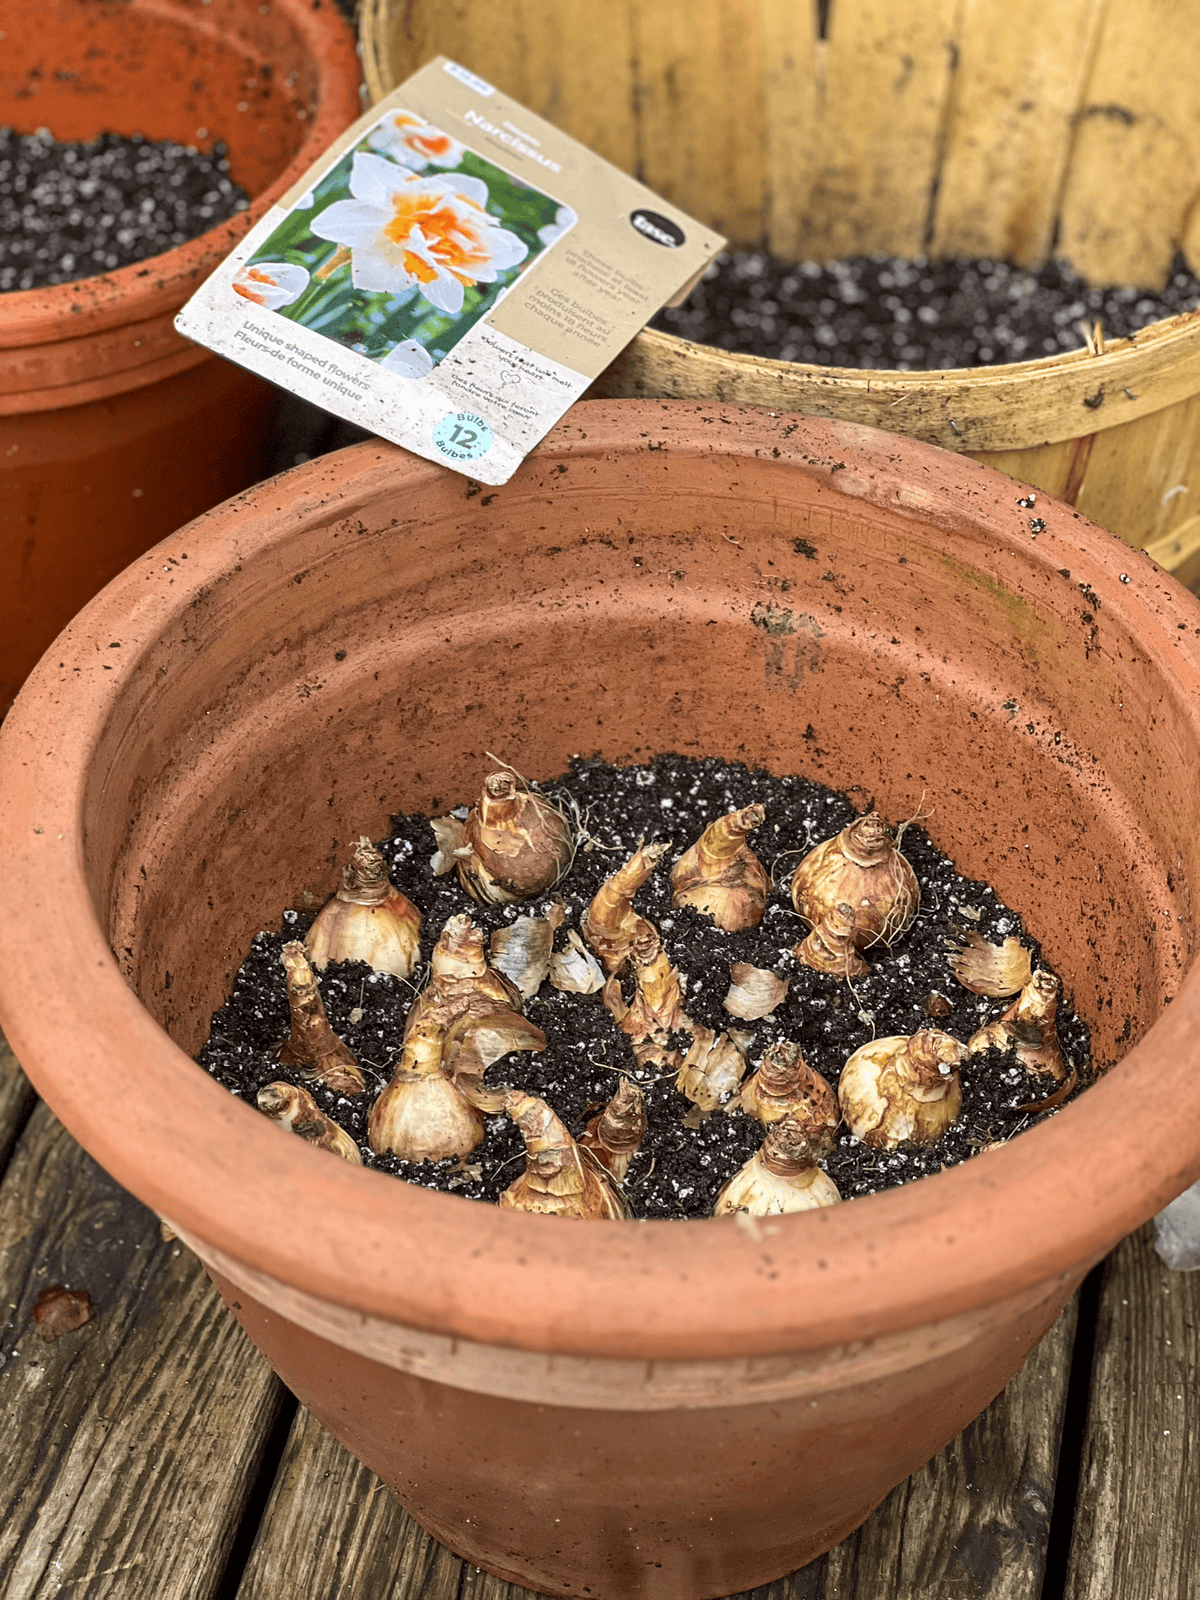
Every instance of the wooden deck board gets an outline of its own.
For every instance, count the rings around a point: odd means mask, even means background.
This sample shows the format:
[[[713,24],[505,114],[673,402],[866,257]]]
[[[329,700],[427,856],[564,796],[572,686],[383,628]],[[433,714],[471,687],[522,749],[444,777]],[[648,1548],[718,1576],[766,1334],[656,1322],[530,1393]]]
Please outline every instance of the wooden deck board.
[[[0,1175],[2,1175],[18,1136],[32,1109],[36,1095],[2,1033],[0,1033]]]
[[[1125,1240],[1106,1264],[1102,1282],[1091,1389],[1065,1600],[1187,1600],[1196,1593],[1200,1566],[1200,1518],[1197,1514],[1196,1411],[1195,1375],[1200,1364],[1200,1273],[1170,1271],[1153,1251],[1149,1226]]]
[[[754,1592],[754,1600],[1035,1600],[1040,1595],[1076,1314],[1073,1301],[1005,1392],[957,1440],[892,1495],[862,1529],[836,1550],[792,1576]],[[301,1409],[297,1415],[236,1600],[274,1600],[303,1593],[307,1600],[532,1600],[530,1591],[484,1574],[441,1548],[394,1502],[378,1480]]]
[[[157,1219],[102,1172],[41,1104],[21,1135],[0,1187],[0,1525],[2,1600],[48,1600],[62,1593],[76,1600],[205,1600],[216,1594],[283,1388],[235,1325],[190,1251],[162,1242]],[[95,1303],[92,1321],[48,1344],[38,1336],[30,1318],[37,1293],[50,1282],[89,1290]]]

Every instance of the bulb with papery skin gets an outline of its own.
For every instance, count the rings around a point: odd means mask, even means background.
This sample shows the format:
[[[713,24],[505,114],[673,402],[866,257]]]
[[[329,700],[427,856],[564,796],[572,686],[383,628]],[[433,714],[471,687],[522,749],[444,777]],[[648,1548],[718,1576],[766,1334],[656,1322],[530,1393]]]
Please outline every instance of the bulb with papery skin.
[[[452,816],[436,819],[433,825],[439,848],[433,864],[437,875],[454,866],[464,889],[481,904],[502,904],[527,899],[553,886],[567,871],[573,858],[574,842],[571,826],[562,812],[543,796],[522,787],[511,771],[499,770],[485,778],[480,797],[463,823]]]
[[[680,858],[671,871],[674,907],[691,906],[712,920],[723,931],[734,932],[757,926],[762,918],[771,885],[770,877],[750,848],[746,836],[762,824],[765,814],[763,806],[754,804],[719,817]]]
[[[849,905],[854,911],[854,944],[861,950],[877,943],[892,944],[909,926],[919,906],[919,891],[914,871],[897,847],[890,829],[878,813],[872,812],[856,819],[838,834],[818,845],[803,858],[792,877],[791,898],[798,913],[815,929],[828,920],[840,905]]]
[[[266,1085],[258,1091],[256,1099],[259,1110],[281,1126],[319,1148],[330,1152],[351,1164],[362,1165],[361,1154],[353,1139],[335,1122],[322,1113],[311,1095],[305,1089],[283,1082],[275,1082]]]
[[[285,970],[291,1021],[290,1035],[276,1050],[277,1059],[284,1067],[296,1067],[304,1077],[318,1078],[329,1088],[349,1096],[363,1092],[365,1080],[352,1052],[334,1032],[327,1018],[316,977],[300,941],[290,941],[282,947],[281,960]]]
[[[848,1131],[871,1148],[894,1148],[903,1143],[932,1143],[956,1120],[962,1105],[961,1083],[956,1069],[969,1053],[966,1046],[936,1028],[925,1028],[910,1036],[887,1036],[863,1045],[848,1058],[838,1082],[838,1098]]]
[[[304,942],[312,966],[322,971],[331,961],[363,961],[379,972],[389,973],[403,979],[409,977],[419,957],[420,913],[410,900],[390,883],[381,853],[364,837],[357,842],[350,862],[343,869],[343,884],[317,915]]]
[[[794,1119],[787,1118],[769,1126],[762,1146],[722,1188],[714,1205],[713,1216],[722,1216],[742,1213],[754,1217],[772,1216],[819,1208],[839,1203],[841,1197],[832,1179],[817,1165],[814,1152],[801,1126]]]
[[[375,1154],[391,1153],[402,1160],[417,1162],[436,1161],[452,1157],[463,1159],[484,1139],[485,1118],[443,1066],[444,1024],[435,1016],[426,1016],[406,1034],[402,1053],[389,1082],[372,1107],[368,1121],[368,1140]]]
[[[619,1183],[624,1181],[631,1163],[646,1135],[647,1123],[645,1098],[640,1088],[630,1079],[622,1079],[617,1091],[602,1111],[590,1119],[585,1132],[578,1141]]]
[[[740,1103],[744,1111],[769,1127],[790,1117],[800,1128],[818,1156],[828,1155],[834,1147],[836,1131],[841,1120],[837,1097],[829,1083],[806,1062],[798,1044],[785,1039],[776,1041],[765,1050],[757,1069],[742,1088]]]

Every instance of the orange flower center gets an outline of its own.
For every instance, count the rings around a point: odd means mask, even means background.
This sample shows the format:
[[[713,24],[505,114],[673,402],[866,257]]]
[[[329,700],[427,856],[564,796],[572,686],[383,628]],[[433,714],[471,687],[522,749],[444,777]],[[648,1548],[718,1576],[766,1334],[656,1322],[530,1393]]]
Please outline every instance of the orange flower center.
[[[277,287],[274,279],[260,268],[252,266],[244,269],[232,285],[234,292],[259,305],[265,304],[265,296],[255,292],[245,280],[272,288]]]
[[[384,226],[383,232],[395,245],[403,247],[415,227],[420,229],[429,252],[441,267],[465,285],[475,282],[475,270],[486,265],[491,257],[479,233],[443,197],[397,190],[392,196],[393,216]],[[404,268],[422,283],[431,282],[437,275],[435,268],[426,260],[411,250],[404,250]]]

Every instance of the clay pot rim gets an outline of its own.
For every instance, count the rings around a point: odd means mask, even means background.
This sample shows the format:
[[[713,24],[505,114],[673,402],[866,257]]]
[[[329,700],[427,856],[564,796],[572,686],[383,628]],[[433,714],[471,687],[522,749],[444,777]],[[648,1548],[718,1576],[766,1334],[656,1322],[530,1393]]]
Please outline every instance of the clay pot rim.
[[[140,647],[254,546],[286,540],[297,518],[335,500],[342,517],[380,491],[416,493],[443,470],[382,444],[365,444],[302,467],[207,514],[115,580],[58,640],[29,681],[0,736],[0,847],[21,919],[0,924],[0,1019],[57,1113],[111,1172],[196,1238],[306,1293],[402,1324],[507,1347],[646,1359],[711,1359],[799,1350],[864,1339],[961,1313],[1092,1260],[1200,1173],[1199,971],[1194,968],[1147,1037],[1079,1102],[1002,1149],[934,1178],[828,1210],[772,1220],[759,1234],[732,1221],[592,1226],[504,1212],[334,1162],[280,1132],[197,1070],[123,984],[84,881],[80,776],[104,727],[105,709],[133,673]],[[689,418],[722,416],[721,450],[750,456],[766,437],[796,469],[827,477],[834,458],[862,494],[935,523],[968,504],[971,522],[1011,545],[1016,539],[1011,509],[1001,516],[994,474],[968,459],[861,427],[739,407],[650,402],[592,403],[573,410],[540,447],[534,467],[654,443],[656,463],[713,452],[716,429],[688,437]],[[1139,553],[1114,538],[1109,566],[1079,548],[1081,521],[1053,503],[1034,559],[1054,566],[1064,559],[1055,524],[1072,537],[1072,565],[1127,627],[1142,629],[1148,653],[1195,689],[1197,743],[1200,733],[1200,604]],[[133,1084],[162,1134],[156,1149],[129,1148],[118,1105]],[[37,1013],[19,1000],[39,985],[37,950],[73,974],[71,1003],[52,993]],[[183,548],[190,557],[152,597],[145,575]],[[122,659],[100,672],[93,640],[112,637],[119,617]],[[284,481],[293,500],[287,518],[274,518]],[[87,1038],[73,1019],[83,1010],[92,1018]]]
[[[358,113],[350,106],[348,120],[337,96],[324,92],[305,125],[306,137],[293,158],[267,189],[252,198],[249,207],[184,244],[113,271],[50,286],[6,293],[0,318],[0,350],[71,341],[79,336],[176,311],[282,195],[290,189]],[[273,7],[287,16],[318,67],[323,91],[337,82],[340,57],[355,75],[353,33],[334,5],[315,8],[309,0],[272,0]]]

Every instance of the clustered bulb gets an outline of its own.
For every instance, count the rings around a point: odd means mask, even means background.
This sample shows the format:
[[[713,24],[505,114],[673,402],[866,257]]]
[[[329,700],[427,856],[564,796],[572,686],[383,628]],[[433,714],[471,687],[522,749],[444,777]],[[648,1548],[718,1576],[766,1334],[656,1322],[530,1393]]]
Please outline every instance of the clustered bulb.
[[[574,1140],[560,1120],[543,1099],[513,1090],[505,1098],[505,1110],[523,1136],[527,1154],[525,1172],[499,1196],[500,1207],[578,1219],[620,1219],[630,1217],[629,1205],[608,1171],[593,1156],[591,1151]]]
[[[770,877],[747,844],[747,835],[761,825],[766,812],[761,804],[754,804],[716,819],[674,865],[670,874],[674,907],[691,906],[707,916],[723,931],[734,932],[757,926],[762,918],[771,886]]]
[[[829,916],[843,906],[851,907],[854,918],[854,943],[859,950],[880,943],[889,944],[905,933],[919,905],[919,890],[913,869],[896,844],[890,829],[879,814],[873,811],[858,818],[832,838],[819,844],[802,859],[792,876],[791,891],[794,908],[815,929],[825,924],[835,931]]]
[[[510,770],[498,770],[485,779],[480,797],[463,823],[451,815],[436,820],[433,825],[439,848],[434,860],[435,874],[455,867],[462,887],[481,904],[500,904],[528,899],[552,887],[565,874],[573,857],[574,839],[570,823],[562,812],[541,795],[523,788]]]
[[[310,963],[321,972],[332,961],[363,961],[378,971],[407,979],[418,961],[421,913],[389,880],[383,856],[365,836],[356,844],[350,861],[343,869],[342,885],[317,916],[304,942]]]
[[[367,1138],[376,1154],[391,1153],[403,1160],[418,1162],[466,1157],[481,1141],[485,1131],[484,1112],[501,1110],[504,1091],[486,1089],[481,1082],[486,1069],[511,1051],[540,1051],[546,1044],[544,1033],[520,1013],[521,993],[506,977],[488,965],[482,934],[466,913],[449,918],[432,953],[430,982],[413,1003],[407,1019],[402,1051],[389,1082],[370,1110]]]
[[[1068,1079],[1068,1069],[1058,1040],[1056,1022],[1060,982],[1053,973],[1040,968],[1032,973],[1015,1000],[999,1018],[978,1030],[967,1043],[972,1054],[992,1048],[1015,1051],[1018,1061],[1031,1074],[1049,1077],[1060,1083]]]
[[[755,1119],[765,1129],[761,1147],[721,1189],[713,1213],[767,1216],[838,1203],[839,1191],[820,1165],[835,1149],[839,1127],[872,1149],[934,1142],[953,1124],[962,1106],[959,1068],[968,1055],[997,1047],[1059,1086],[1048,1098],[1022,1110],[1050,1110],[1075,1088],[1057,1037],[1058,978],[1031,966],[1029,952],[1014,938],[994,947],[970,931],[952,941],[947,963],[959,983],[973,993],[1013,1002],[963,1043],[933,1025],[864,1043],[844,1063],[836,1092],[791,1039],[775,1039],[746,1078],[753,1035],[731,1025],[721,1033],[687,1016],[687,981],[670,959],[659,930],[633,903],[671,847],[643,841],[600,887],[557,953],[554,941],[567,916],[562,899],[484,935],[466,912],[448,918],[431,953],[429,980],[409,1009],[399,1058],[368,1116],[370,1150],[411,1162],[458,1161],[460,1171],[485,1135],[487,1115],[506,1113],[525,1141],[526,1169],[500,1196],[501,1207],[561,1217],[616,1220],[633,1214],[622,1186],[647,1133],[647,1102],[640,1084],[666,1077],[691,1104],[683,1124],[694,1127],[719,1108]],[[314,967],[354,959],[406,979],[418,964],[420,913],[389,881],[383,856],[363,837],[343,871],[343,885],[314,921],[305,945],[292,941],[282,950],[292,1030],[276,1052],[280,1063],[342,1095],[359,1095],[366,1085],[354,1055],[328,1024]],[[885,820],[872,810],[808,852],[790,879],[792,903],[810,930],[791,952],[798,963],[848,982],[871,971],[858,952],[901,937],[920,904],[916,877]],[[483,904],[508,904],[542,894],[560,880],[573,858],[573,833],[562,813],[505,769],[491,772],[467,818],[437,818],[435,874],[456,870],[464,891]],[[487,1085],[484,1074],[504,1057],[543,1050],[547,1038],[522,1010],[547,979],[558,990],[600,995],[633,1059],[607,1105],[592,1104],[584,1130],[575,1137],[550,1105],[522,1089]],[[690,906],[730,934],[759,925],[771,882],[746,840],[765,818],[757,803],[722,815],[679,857],[671,872],[672,906]],[[279,1080],[258,1091],[262,1113],[318,1147],[361,1165],[362,1153],[303,1087]],[[790,985],[771,970],[733,961],[724,1009],[741,1022],[759,1021],[781,1006]],[[952,1016],[953,1002],[934,990],[922,1001],[926,1016]]]

